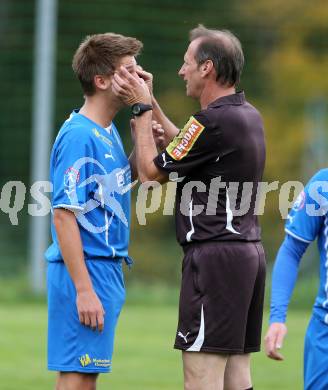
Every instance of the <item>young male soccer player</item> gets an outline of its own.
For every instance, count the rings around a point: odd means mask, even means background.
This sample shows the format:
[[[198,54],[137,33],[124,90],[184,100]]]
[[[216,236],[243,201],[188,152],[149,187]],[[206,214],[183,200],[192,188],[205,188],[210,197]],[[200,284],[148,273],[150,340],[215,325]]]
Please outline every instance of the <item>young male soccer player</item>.
[[[182,351],[185,386],[185,390],[244,390],[252,388],[250,370],[250,353],[260,350],[261,329],[265,276],[265,264],[264,253],[260,240],[260,229],[254,212],[257,183],[261,180],[265,159],[265,149],[262,119],[258,111],[246,101],[244,93],[235,91],[245,62],[239,40],[232,34],[225,31],[210,30],[200,26],[190,32],[191,41],[185,55],[179,74],[186,82],[187,95],[200,101],[201,110],[192,116],[180,132],[165,116],[145,85],[123,68],[114,74],[113,87],[115,93],[128,103],[135,103],[132,108],[135,115],[136,151],[138,172],[141,181],[156,180],[162,183],[168,181],[170,173],[175,172],[179,177],[176,200],[176,222],[177,238],[185,253],[183,265],[178,328],[174,347]],[[151,132],[151,122],[153,114],[173,139],[164,152],[158,155]],[[251,200],[248,209],[241,215],[234,215],[230,202],[231,182],[240,184],[235,198],[237,211],[244,200],[243,184],[251,182],[252,186],[246,197]],[[139,72],[148,82],[147,74]]]
[[[286,237],[278,252],[272,277],[272,287],[270,325],[265,338],[265,347],[267,356],[276,360],[283,360],[283,357],[279,351],[287,332],[286,321],[287,309],[296,280],[300,261],[309,244],[317,239],[320,261],[320,284],[318,294],[315,301],[312,314],[305,337],[304,358],[304,390],[323,390],[328,389],[328,213],[328,190],[327,186],[328,178],[328,169],[322,169],[312,178],[298,197],[288,217],[286,224]]]
[[[73,69],[81,84],[86,99],[80,110],[75,110],[64,123],[53,146],[50,164],[51,181],[53,185],[52,210],[52,244],[45,253],[48,263],[48,368],[59,372],[56,390],[90,390],[96,388],[97,374],[111,371],[115,327],[125,298],[125,293],[122,270],[122,259],[129,263],[128,250],[130,210],[131,165],[133,175],[133,154],[127,159],[118,131],[113,123],[116,113],[125,105],[112,92],[111,84],[115,70],[123,66],[136,76],[136,58],[143,44],[137,39],[111,33],[88,36],[81,44],[73,57]]]

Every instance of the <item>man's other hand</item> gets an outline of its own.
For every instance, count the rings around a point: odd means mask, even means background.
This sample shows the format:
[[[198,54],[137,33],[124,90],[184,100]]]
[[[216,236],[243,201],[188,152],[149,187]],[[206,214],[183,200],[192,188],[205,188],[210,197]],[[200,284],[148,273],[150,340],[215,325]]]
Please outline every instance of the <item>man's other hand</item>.
[[[265,343],[265,352],[268,357],[272,359],[280,361],[284,359],[283,355],[279,352],[283,345],[283,341],[287,333],[287,326],[283,323],[272,323],[270,326],[264,339]]]
[[[165,132],[161,124],[154,120],[152,120],[152,126],[153,136],[156,146],[162,151],[165,147]],[[130,121],[131,137],[134,144],[135,141],[135,119],[131,119]]]
[[[165,147],[165,132],[161,124],[154,120],[152,120],[152,128],[154,140],[157,147],[158,148],[162,151]]]

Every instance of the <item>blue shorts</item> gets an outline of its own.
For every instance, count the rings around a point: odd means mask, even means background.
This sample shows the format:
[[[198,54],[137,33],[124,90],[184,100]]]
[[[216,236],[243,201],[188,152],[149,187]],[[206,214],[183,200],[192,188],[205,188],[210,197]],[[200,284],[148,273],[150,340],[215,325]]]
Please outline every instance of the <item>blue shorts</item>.
[[[105,311],[103,332],[94,331],[89,327],[82,325],[79,321],[76,305],[76,290],[64,263],[60,262],[52,262],[48,263],[47,283],[48,287],[48,370],[88,373],[103,373],[111,371],[115,329],[119,315],[125,300],[125,291],[122,267],[122,261],[97,261],[85,261],[96,293],[101,301]]]
[[[328,325],[326,324],[315,316],[312,316],[308,326],[305,338],[304,359],[304,390],[328,390]]]

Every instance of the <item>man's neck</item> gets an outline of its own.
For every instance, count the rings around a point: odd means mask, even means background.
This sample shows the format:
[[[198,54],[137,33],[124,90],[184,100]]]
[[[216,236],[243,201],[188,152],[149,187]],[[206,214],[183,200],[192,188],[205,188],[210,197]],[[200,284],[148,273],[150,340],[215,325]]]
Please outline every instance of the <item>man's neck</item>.
[[[209,104],[222,97],[234,94],[236,93],[235,87],[234,86],[230,87],[223,87],[216,84],[217,85],[205,87],[203,90],[199,100],[202,109],[206,109]]]
[[[107,100],[102,96],[98,96],[94,95],[95,96],[86,96],[85,101],[79,112],[81,114],[85,116],[102,127],[107,128],[111,123],[117,113],[119,109],[117,102],[111,102]]]

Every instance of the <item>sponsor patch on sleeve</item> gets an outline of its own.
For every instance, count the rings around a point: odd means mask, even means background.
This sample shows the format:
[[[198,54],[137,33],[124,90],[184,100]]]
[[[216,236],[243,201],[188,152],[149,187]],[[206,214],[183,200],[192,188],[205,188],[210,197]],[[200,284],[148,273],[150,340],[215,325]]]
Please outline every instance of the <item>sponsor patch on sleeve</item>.
[[[205,128],[196,118],[192,116],[184,127],[176,137],[172,141],[166,148],[167,153],[175,160],[180,160],[187,155],[192,148],[194,144],[198,138]]]

